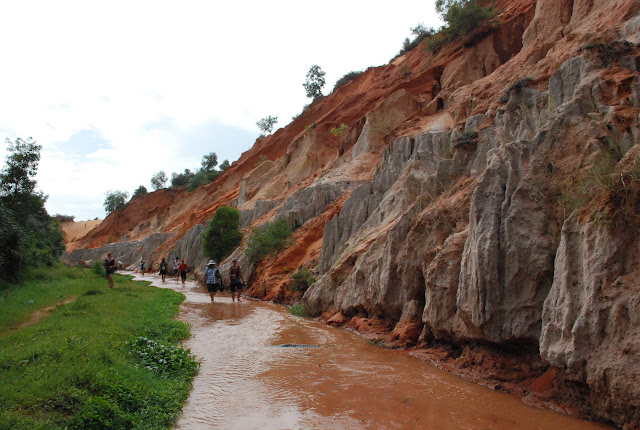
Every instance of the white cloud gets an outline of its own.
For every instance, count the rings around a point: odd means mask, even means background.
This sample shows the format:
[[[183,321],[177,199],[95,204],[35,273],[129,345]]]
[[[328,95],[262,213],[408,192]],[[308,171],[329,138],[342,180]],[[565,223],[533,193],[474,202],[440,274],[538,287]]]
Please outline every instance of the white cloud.
[[[252,145],[259,132],[255,122],[268,114],[279,117],[278,127],[286,125],[307,103],[302,84],[310,65],[319,64],[327,73],[326,94],[336,80],[348,72],[386,63],[398,52],[411,27],[422,21],[428,26],[439,26],[432,1],[344,1],[328,0],[323,2],[271,1],[214,2],[215,1],[122,1],[100,2],[74,1],[35,1],[3,2],[0,6],[0,40],[0,56],[4,61],[0,90],[0,134],[10,138],[33,136],[43,147],[38,179],[39,187],[49,196],[48,211],[77,215],[76,219],[103,217],[104,192],[109,189],[133,190],[142,184],[148,187],[151,175],[161,169],[169,174],[197,167],[203,154],[216,152],[220,161],[227,158],[232,161]],[[79,152],[84,138],[87,146]]]

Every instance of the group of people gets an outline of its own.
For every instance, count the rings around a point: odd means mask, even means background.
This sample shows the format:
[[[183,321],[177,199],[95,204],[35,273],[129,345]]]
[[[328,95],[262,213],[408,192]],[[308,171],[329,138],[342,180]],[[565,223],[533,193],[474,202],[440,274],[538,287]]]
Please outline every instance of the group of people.
[[[210,260],[204,272],[205,281],[207,289],[213,303],[216,293],[224,291],[225,285],[222,274],[214,260]],[[231,267],[229,268],[228,283],[232,298],[232,301],[241,301],[241,295],[243,288],[246,284],[240,267],[236,258],[233,258]],[[189,267],[184,260],[176,257],[174,263],[175,280],[177,284],[179,277],[184,288]],[[116,262],[111,253],[109,251],[104,264],[110,288],[113,288],[113,273],[115,273],[117,266]],[[168,262],[163,258],[159,265],[160,269],[159,273],[163,282],[166,282],[166,278],[168,273]],[[143,258],[140,263],[140,272],[144,277],[145,265],[145,261]]]
[[[215,261],[210,260],[204,272],[206,286],[211,298],[213,303],[216,293],[224,291],[224,284],[223,277]],[[236,294],[237,296],[237,301],[241,302],[241,293],[245,284],[241,269],[239,266],[236,258],[235,257],[229,270],[229,289],[231,293],[232,301],[236,302]]]

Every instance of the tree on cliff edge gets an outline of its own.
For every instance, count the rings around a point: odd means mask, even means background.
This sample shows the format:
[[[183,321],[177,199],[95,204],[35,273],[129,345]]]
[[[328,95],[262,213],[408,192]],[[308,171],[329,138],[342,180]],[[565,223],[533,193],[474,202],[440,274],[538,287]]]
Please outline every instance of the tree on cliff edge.
[[[315,101],[323,96],[322,89],[325,84],[325,80],[324,76],[327,74],[317,65],[313,65],[309,70],[306,76],[306,80],[303,86],[306,89],[307,97],[311,98]]]
[[[495,16],[495,9],[492,1],[485,2],[490,6],[485,7],[477,0],[436,0],[435,5],[436,11],[446,23],[446,25],[443,31],[447,37],[452,37],[468,33],[484,23],[489,23]]]

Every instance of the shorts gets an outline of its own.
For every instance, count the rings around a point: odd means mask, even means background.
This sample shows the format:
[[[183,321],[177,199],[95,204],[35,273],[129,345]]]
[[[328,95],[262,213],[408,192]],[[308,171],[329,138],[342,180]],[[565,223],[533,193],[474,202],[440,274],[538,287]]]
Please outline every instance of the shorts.
[[[230,291],[233,293],[237,292],[238,289],[242,289],[242,285],[243,286],[241,282],[232,282],[229,286]]]
[[[180,271],[180,275],[182,280],[186,280],[186,275],[187,277],[186,271]]]
[[[167,274],[167,271],[165,270],[160,270],[160,275],[161,275],[163,276]]]
[[[223,289],[222,285],[218,284],[206,284],[207,290],[210,294],[211,293],[219,291],[222,292],[223,290]]]

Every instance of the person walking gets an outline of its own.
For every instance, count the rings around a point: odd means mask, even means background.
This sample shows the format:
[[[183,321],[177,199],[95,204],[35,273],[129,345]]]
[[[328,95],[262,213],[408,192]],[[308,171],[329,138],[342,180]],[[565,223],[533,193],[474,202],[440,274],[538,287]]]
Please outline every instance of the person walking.
[[[176,283],[178,283],[179,274],[179,270],[178,269],[180,265],[179,257],[176,256],[175,258],[174,265],[174,274]]]
[[[143,258],[140,263],[140,272],[142,276],[144,276],[145,266],[145,261]]]
[[[182,286],[185,287],[186,275],[188,268],[188,267],[184,260],[181,260],[181,263],[178,268],[182,282]]]
[[[206,286],[211,298],[211,302],[214,302],[214,297],[218,291],[222,292],[223,290],[221,275],[220,274],[216,264],[213,260],[209,260],[208,265],[204,272]]]
[[[168,263],[166,261],[163,257],[160,263],[160,273],[162,281],[163,282],[165,282],[166,278],[167,272]]]
[[[240,298],[244,282],[244,281],[241,269],[236,258],[232,259],[232,265],[229,271],[230,288],[232,299],[235,303],[235,297],[237,293],[238,302],[242,301]]]
[[[106,274],[106,276],[108,280],[109,288],[113,288],[114,286],[113,275],[115,273],[116,269],[116,261],[114,257],[113,259],[112,252],[108,252],[107,257],[107,258],[104,263]]]

